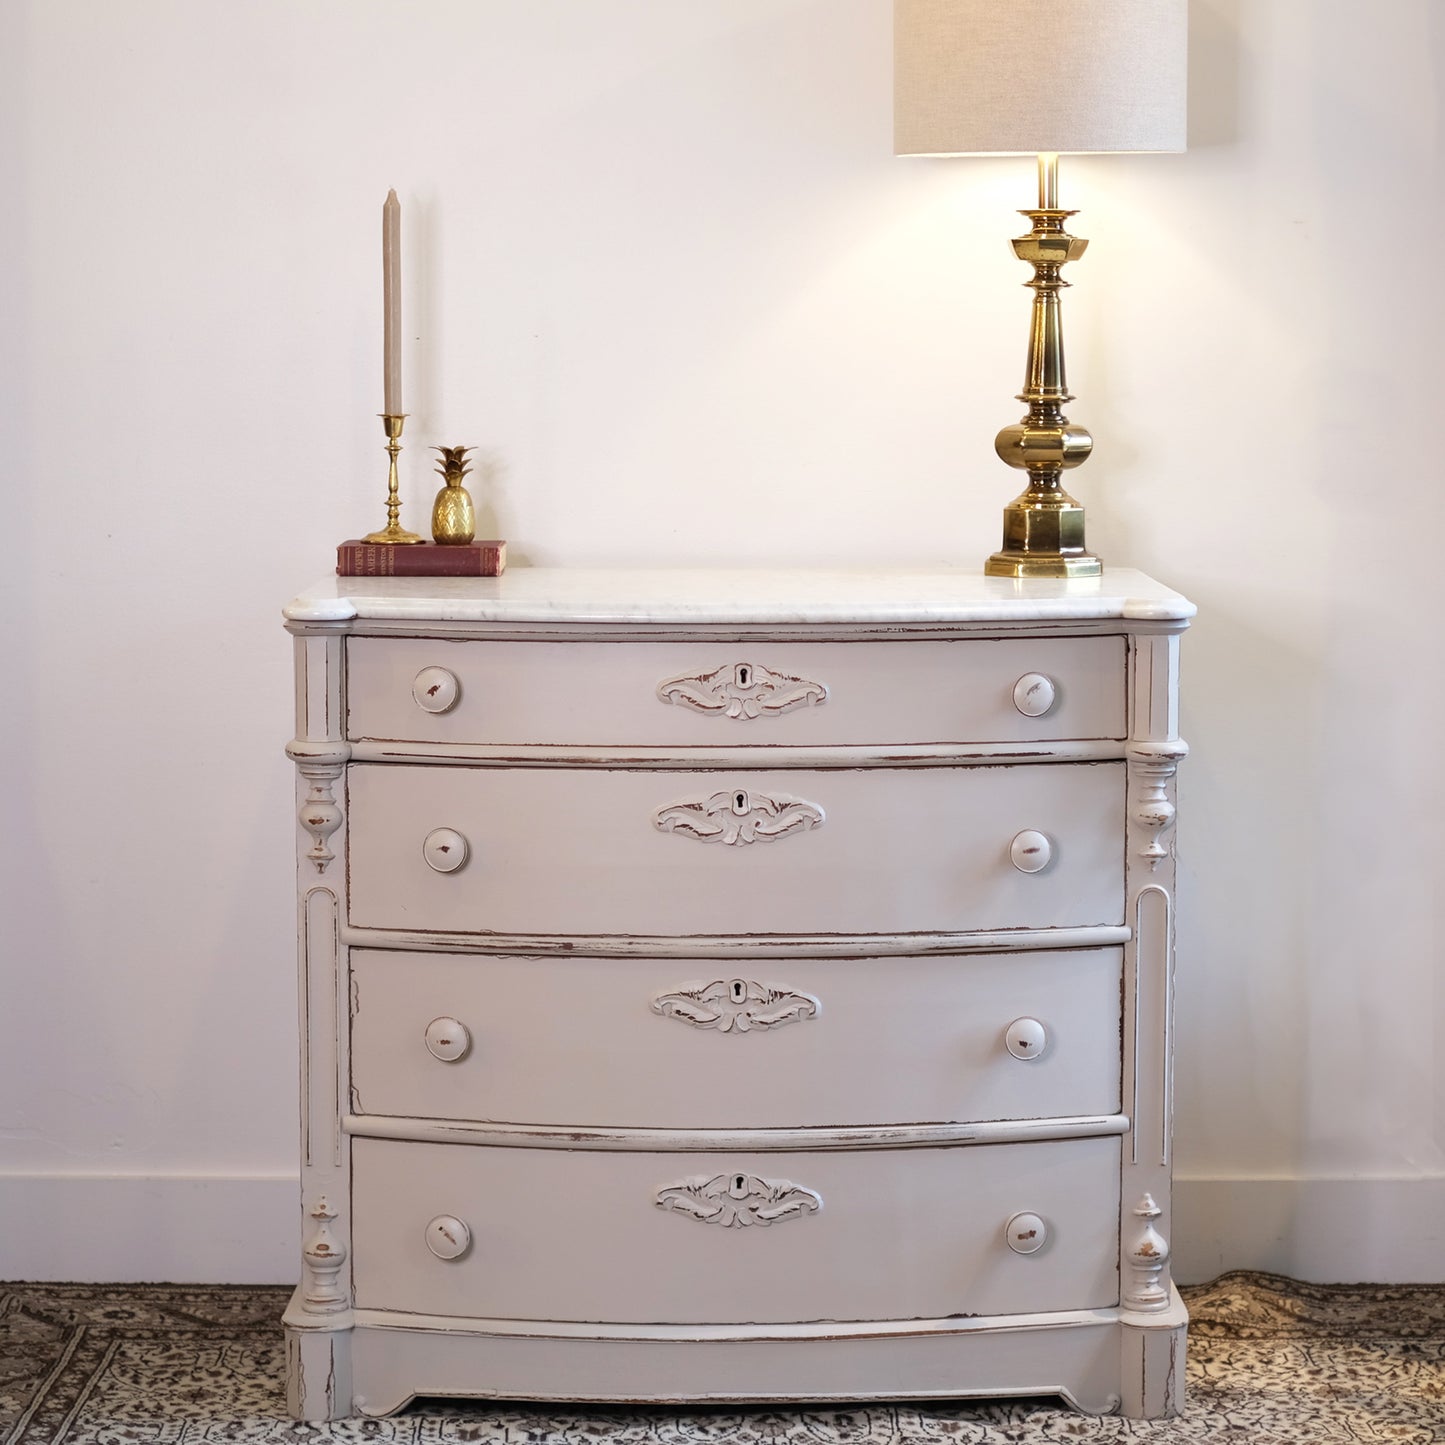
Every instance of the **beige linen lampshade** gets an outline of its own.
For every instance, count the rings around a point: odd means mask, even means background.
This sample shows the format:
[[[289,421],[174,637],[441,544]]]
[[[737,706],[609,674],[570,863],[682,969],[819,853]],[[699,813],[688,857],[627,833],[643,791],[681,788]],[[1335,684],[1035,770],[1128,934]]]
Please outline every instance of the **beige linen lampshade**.
[[[1187,0],[894,0],[895,152],[900,155],[1134,152],[1183,152],[1186,136]]]
[[[1025,491],[1004,509],[1002,548],[985,562],[986,575],[1016,578],[1088,578],[1100,575],[1103,562],[1085,547],[1084,508],[1063,488],[1062,475],[1089,457],[1093,437],[1064,414],[1063,406],[1074,399],[1065,377],[1060,300],[1062,266],[1081,257],[1088,243],[1064,228],[1074,211],[1060,208],[1058,196],[1059,153],[1181,151],[1186,142],[1188,0],[894,0],[895,150],[900,155],[1038,154],[1038,207],[1025,211],[1034,228],[1012,242],[1017,257],[1033,266],[1033,298],[1025,385],[1018,398],[1029,406],[1021,421],[1000,431],[994,442],[999,458],[1027,475]]]

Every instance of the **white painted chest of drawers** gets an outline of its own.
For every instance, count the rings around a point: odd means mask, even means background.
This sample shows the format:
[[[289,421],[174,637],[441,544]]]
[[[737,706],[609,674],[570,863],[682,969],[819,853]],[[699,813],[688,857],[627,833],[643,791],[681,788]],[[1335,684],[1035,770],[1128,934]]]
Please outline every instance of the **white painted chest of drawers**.
[[[951,574],[517,571],[495,580],[335,579],[286,609],[297,650],[298,867],[303,1058],[303,1278],[286,1316],[292,1410],[309,1420],[393,1411],[417,1394],[580,1400],[837,1400],[1058,1393],[1083,1409],[1156,1416],[1179,1408],[1186,1314],[1169,1280],[1170,1061],[1177,646],[1191,605],[1138,573],[1037,585]]]

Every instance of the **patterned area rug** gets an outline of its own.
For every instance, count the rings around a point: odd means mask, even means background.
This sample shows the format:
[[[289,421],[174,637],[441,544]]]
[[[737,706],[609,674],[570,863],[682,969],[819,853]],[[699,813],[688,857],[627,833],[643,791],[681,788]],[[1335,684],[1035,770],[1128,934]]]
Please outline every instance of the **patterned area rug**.
[[[317,1426],[285,1420],[280,1315],[290,1291],[276,1288],[157,1286],[0,1285],[0,1440],[6,1445],[103,1445],[345,1441],[480,1442],[487,1445],[900,1445],[928,1442],[987,1445],[1130,1440],[1245,1445],[1332,1445],[1337,1442],[1445,1443],[1445,1286],[1316,1287],[1269,1275],[1239,1272],[1185,1292],[1191,1309],[1188,1410],[1182,1419],[1157,1423],[1088,1418],[1036,1400],[954,1406],[873,1405],[800,1411],[567,1408],[421,1402],[395,1418]]]

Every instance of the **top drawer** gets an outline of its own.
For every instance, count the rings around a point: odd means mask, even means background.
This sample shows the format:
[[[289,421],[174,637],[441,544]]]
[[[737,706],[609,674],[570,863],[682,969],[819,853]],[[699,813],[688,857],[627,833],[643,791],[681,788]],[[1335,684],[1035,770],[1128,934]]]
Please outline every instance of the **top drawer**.
[[[348,641],[348,738],[357,741],[410,741],[439,744],[625,746],[869,745],[1122,738],[1125,731],[1125,639],[1117,636],[1004,640],[799,643],[719,642],[527,642],[356,637]]]

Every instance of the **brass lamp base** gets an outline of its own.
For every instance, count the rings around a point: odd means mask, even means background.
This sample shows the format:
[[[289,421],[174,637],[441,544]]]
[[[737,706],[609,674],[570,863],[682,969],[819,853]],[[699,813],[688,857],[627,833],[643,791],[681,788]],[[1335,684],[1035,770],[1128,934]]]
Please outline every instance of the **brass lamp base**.
[[[1061,489],[1042,492],[1027,490],[1003,510],[1003,547],[988,558],[984,569],[987,576],[1068,578],[1101,576],[1103,563],[1085,548],[1085,516],[1083,507]]]
[[[1083,255],[1088,242],[1069,235],[1064,224],[1074,212],[1057,207],[1057,156],[1039,156],[1040,206],[1024,213],[1033,223],[1029,234],[1013,240],[1015,255],[1033,267],[1033,278],[1026,284],[1033,292],[1025,387],[1017,397],[1029,407],[1021,421],[1000,431],[994,445],[1001,460],[1026,473],[1028,486],[1004,511],[1002,547],[985,564],[985,575],[1008,577],[1084,578],[1102,575],[1102,562],[1085,547],[1085,509],[1062,488],[1062,474],[1086,461],[1093,445],[1090,433],[1065,417],[1062,407],[1073,399],[1066,382],[1060,310],[1063,266]]]

